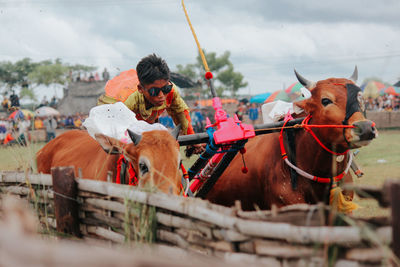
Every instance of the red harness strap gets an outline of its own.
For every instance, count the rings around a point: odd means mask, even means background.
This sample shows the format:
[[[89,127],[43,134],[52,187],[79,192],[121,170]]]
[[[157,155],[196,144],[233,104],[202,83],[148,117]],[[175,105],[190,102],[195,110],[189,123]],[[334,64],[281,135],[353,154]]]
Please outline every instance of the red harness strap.
[[[130,162],[127,161],[122,154],[121,154],[117,162],[117,169],[116,182],[117,184],[121,184],[121,175],[122,163],[124,163],[129,174],[129,185],[136,186],[138,185],[138,180],[134,169]]]
[[[338,182],[344,177],[345,173],[346,172],[342,172],[342,173],[332,178],[329,178],[319,177],[314,175],[312,180],[321,183],[330,183],[333,178],[333,182]],[[346,154],[348,150],[346,152],[342,153],[336,153],[326,148],[319,140],[311,130],[312,129],[308,129],[303,125],[307,125],[308,122],[311,117],[307,116],[303,122],[302,125],[307,131],[311,133],[315,140],[325,149],[333,154],[337,155],[341,155]],[[284,160],[288,158],[284,145],[283,140],[283,130],[284,130],[286,123],[290,120],[286,120],[280,132],[279,140],[282,158]]]

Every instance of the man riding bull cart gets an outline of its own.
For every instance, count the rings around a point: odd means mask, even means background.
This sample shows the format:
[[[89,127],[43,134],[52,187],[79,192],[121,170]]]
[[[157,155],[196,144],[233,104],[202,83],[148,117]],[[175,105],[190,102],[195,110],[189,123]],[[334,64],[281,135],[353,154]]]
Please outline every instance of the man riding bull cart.
[[[175,85],[171,81],[169,68],[165,60],[153,54],[141,59],[137,65],[136,70],[131,69],[122,73],[113,79],[107,82],[105,89],[105,94],[101,95],[98,100],[98,105],[105,104],[111,104],[119,101],[123,102],[131,110],[135,113],[138,120],[143,120],[151,124],[159,121],[160,115],[166,110],[171,117],[176,125],[180,125],[183,135],[195,134],[191,124],[190,112],[189,108],[180,95]],[[197,154],[203,152],[203,146],[199,145],[192,145],[187,148],[189,157],[193,153]]]
[[[236,155],[240,152],[243,164],[241,170],[244,175],[249,171],[244,156],[246,150],[244,146],[248,140],[256,135],[281,131],[281,136],[284,128],[291,127],[297,124],[304,123],[304,118],[291,120],[287,119],[271,124],[255,126],[244,124],[236,117],[230,118],[222,108],[219,98],[217,98],[211,83],[212,76],[211,72],[206,72],[206,79],[214,97],[213,102],[216,123],[212,124],[207,120],[207,133],[199,134],[194,134],[190,122],[189,109],[170,80],[168,67],[165,61],[153,54],[142,59],[137,66],[137,77],[134,70],[126,71],[107,83],[105,90],[106,94],[99,98],[99,104],[113,103],[119,100],[124,102],[129,109],[135,112],[137,119],[152,123],[157,122],[160,115],[165,109],[170,114],[176,124],[182,126],[184,135],[179,138],[180,145],[192,146],[197,153],[202,151],[201,143],[207,143],[206,150],[187,172],[182,168],[185,177],[192,181],[190,187],[186,185],[186,194],[193,196],[195,192],[196,197],[207,198],[214,202],[225,205],[232,205],[232,200],[222,199],[220,192],[221,186],[217,182],[234,159]],[[291,152],[290,159],[296,165],[294,144],[293,132],[285,129],[287,141]],[[291,183],[294,191],[297,189],[297,177],[305,172],[296,171],[296,166],[290,168]],[[232,176],[239,176],[235,170],[222,187],[226,188],[235,181]],[[129,169],[128,164],[121,156],[122,168]],[[354,168],[355,164],[351,157],[345,161]],[[228,199],[236,198],[234,191],[230,191],[229,195]],[[247,209],[252,209],[252,203],[243,207]],[[338,159],[344,158],[348,150]],[[300,79],[304,86],[310,86]],[[241,180],[249,180],[245,176]],[[254,202],[250,197],[244,197]],[[334,179],[325,178],[332,182]],[[357,175],[361,171],[356,169]],[[113,87],[119,89],[113,91]],[[119,82],[119,86],[114,85]],[[355,89],[355,94],[359,91]],[[131,86],[127,86],[130,82]],[[214,185],[217,185],[215,190]]]

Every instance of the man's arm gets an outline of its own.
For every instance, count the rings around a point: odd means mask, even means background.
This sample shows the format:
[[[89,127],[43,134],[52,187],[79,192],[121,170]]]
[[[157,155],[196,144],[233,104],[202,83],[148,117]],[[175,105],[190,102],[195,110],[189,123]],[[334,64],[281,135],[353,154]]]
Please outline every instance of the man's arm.
[[[167,109],[168,114],[171,116],[175,124],[176,125],[181,124],[183,134],[185,135],[190,134],[194,134],[194,132],[193,128],[191,124],[191,119],[189,113],[189,108],[181,97],[176,88],[175,86],[171,103]]]

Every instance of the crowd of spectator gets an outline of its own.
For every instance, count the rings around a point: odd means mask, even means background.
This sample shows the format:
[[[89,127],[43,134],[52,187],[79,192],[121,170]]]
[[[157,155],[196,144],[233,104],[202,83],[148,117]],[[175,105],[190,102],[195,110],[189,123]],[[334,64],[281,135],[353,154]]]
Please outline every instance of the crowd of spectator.
[[[17,143],[22,145],[26,145],[27,141],[31,139],[29,131],[38,130],[43,130],[46,134],[46,143],[56,137],[56,129],[77,129],[81,127],[84,120],[86,119],[87,115],[77,114],[72,116],[59,116],[37,117],[33,118],[29,117],[19,118],[14,119],[9,117],[0,117],[0,142],[4,145],[8,145]]]
[[[80,72],[75,75],[72,74],[72,71],[70,72],[69,77],[70,81],[81,82],[91,82],[104,81],[108,81],[110,78],[110,74],[106,68],[105,68],[102,73],[102,77],[100,79],[100,76],[98,72],[92,73],[94,72],[87,73],[85,72],[81,74]]]
[[[382,95],[384,96],[379,96],[375,98],[370,97],[365,100],[366,110],[370,110],[383,111],[383,110],[388,111],[393,111],[400,110],[400,95]]]

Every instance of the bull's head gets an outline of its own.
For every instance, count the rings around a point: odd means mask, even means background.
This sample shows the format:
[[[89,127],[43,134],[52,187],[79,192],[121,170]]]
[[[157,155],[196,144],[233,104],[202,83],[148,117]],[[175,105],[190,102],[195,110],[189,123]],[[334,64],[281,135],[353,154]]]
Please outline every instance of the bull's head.
[[[125,144],[113,138],[102,135],[96,135],[96,138],[105,151],[110,151],[117,152],[124,155],[127,160],[132,163],[139,181],[139,186],[154,186],[158,189],[166,193],[170,192],[179,193],[180,175],[180,158],[179,145],[176,140],[180,130],[180,125],[170,133],[163,130],[157,130],[145,132],[141,135],[134,133],[128,129],[128,133],[133,143]]]
[[[309,81],[295,71],[296,76],[301,84],[311,91],[311,98],[294,103],[298,106],[304,109],[306,113],[312,115],[311,124],[315,124],[324,125],[328,124],[333,125],[351,125],[355,128],[347,128],[344,130],[340,128],[326,128],[314,129],[315,132],[320,132],[319,137],[327,143],[336,145],[337,150],[345,150],[349,148],[354,148],[366,145],[377,136],[377,131],[373,122],[365,118],[363,114],[364,108],[364,102],[361,90],[355,83],[358,75],[357,66],[349,79],[340,78],[331,78],[316,82]]]

